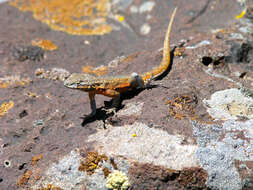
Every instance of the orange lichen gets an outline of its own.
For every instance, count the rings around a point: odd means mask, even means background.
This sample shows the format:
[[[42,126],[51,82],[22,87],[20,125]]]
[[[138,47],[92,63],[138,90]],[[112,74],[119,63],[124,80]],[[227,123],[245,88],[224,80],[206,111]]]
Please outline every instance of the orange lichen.
[[[32,171],[30,170],[27,171],[23,174],[25,175],[20,176],[18,179],[17,183],[19,187],[23,187],[23,186],[27,185],[27,184],[29,180],[32,175]]]
[[[118,170],[118,167],[113,158],[110,158],[110,163],[112,166],[114,170]]]
[[[110,173],[111,173],[109,169],[105,167],[106,168],[103,168],[104,177],[107,178]]]
[[[31,98],[39,98],[39,95],[35,94],[37,93],[30,92],[28,92],[25,94]]]
[[[99,166],[99,163],[103,161],[106,161],[108,158],[103,154],[104,155],[100,155],[96,152],[88,152],[86,157],[85,161],[81,161],[80,165],[78,169],[80,170],[78,171],[86,171],[88,175],[92,175]]]
[[[29,170],[25,172],[21,177],[20,175],[17,181],[18,186],[21,188],[21,187],[24,188],[24,186],[28,186],[28,185],[33,183],[37,181],[41,178],[40,171],[42,171],[38,168],[36,168],[36,169],[32,171],[33,170]],[[29,188],[27,187],[26,189],[28,190]],[[57,190],[61,190],[59,189],[54,189]]]
[[[39,190],[64,190],[62,188],[55,186],[51,184],[48,184],[47,187],[43,187],[42,189]]]
[[[34,39],[36,40],[32,40],[32,45],[35,46],[41,47],[42,49],[52,51],[57,49],[58,48],[54,43],[49,40],[41,39]]]
[[[197,96],[191,93],[186,93],[181,95],[177,95],[172,99],[174,100],[167,100],[166,103],[167,104],[169,105],[169,111],[170,115],[176,119],[180,120],[185,118],[189,118],[190,120],[199,121],[197,122],[208,124],[212,124],[213,122],[213,120],[209,115],[205,114],[196,114],[195,111],[196,106],[197,108],[198,102]]]
[[[101,76],[106,74],[107,72],[107,67],[105,66],[101,66],[97,68],[93,68],[92,66],[83,66],[82,68],[82,72],[89,74],[93,74],[97,76]]]
[[[184,94],[182,95],[176,96],[172,101],[168,100],[167,100],[166,104],[170,105],[169,106],[169,111],[171,115],[172,116],[177,119],[182,119],[186,117],[188,117],[192,118],[196,117],[195,114],[194,108],[195,108],[198,102],[197,97],[191,94]]]
[[[182,56],[185,50],[185,47],[177,47],[174,52],[174,55],[177,56]]]
[[[8,101],[10,102],[5,102],[1,104],[0,109],[0,118],[4,116],[8,111],[9,109],[13,108],[14,104],[14,102],[12,101]]]
[[[7,88],[9,84],[5,82],[0,82],[0,88]]]
[[[45,72],[45,70],[41,68],[39,68],[35,70],[35,75],[38,76],[43,75]]]
[[[112,17],[110,0],[53,0],[55,1],[47,0],[13,0],[9,4],[18,8],[22,11],[31,11],[35,19],[39,20],[44,23],[45,23],[54,30],[66,32],[70,34],[81,35],[102,35],[111,32],[112,26],[107,23],[107,17]],[[124,16],[116,15],[117,20],[121,23],[124,19]]]
[[[41,169],[40,168],[36,168],[33,175],[33,179],[36,181],[39,181],[37,180],[41,179]]]
[[[43,158],[43,155],[41,154],[36,156],[35,155],[32,159],[32,161],[31,165],[34,166],[36,165],[39,160]]]
[[[215,34],[219,33],[224,34],[229,34],[230,35],[232,33],[237,32],[232,28],[219,28],[221,29],[214,30],[213,33]]]
[[[122,60],[122,63],[128,63],[132,61],[132,60],[138,56],[139,52],[135,52],[137,53],[134,53],[126,57]]]

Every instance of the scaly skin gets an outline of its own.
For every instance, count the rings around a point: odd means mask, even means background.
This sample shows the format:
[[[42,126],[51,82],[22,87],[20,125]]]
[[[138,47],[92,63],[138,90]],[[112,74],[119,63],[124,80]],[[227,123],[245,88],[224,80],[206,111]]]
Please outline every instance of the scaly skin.
[[[118,105],[120,101],[120,93],[131,90],[135,88],[143,88],[153,79],[164,73],[170,65],[170,34],[177,9],[176,7],[172,14],[170,21],[165,38],[164,42],[163,53],[163,57],[160,65],[155,68],[149,72],[144,73],[141,76],[136,73],[133,73],[129,76],[125,76],[103,77],[105,76],[97,77],[92,75],[79,73],[73,73],[64,81],[64,85],[69,88],[76,89],[83,91],[88,92],[92,113],[87,116],[91,117],[96,114],[96,110],[95,95],[97,94],[101,94],[105,96],[112,97],[114,106]]]
[[[160,65],[155,68],[149,72],[147,72],[141,75],[142,78],[145,83],[152,79],[157,77],[161,75],[163,73],[169,68],[170,64],[170,34],[172,27],[175,16],[177,9],[178,8],[175,8],[172,14],[168,27],[164,41],[163,52],[163,57],[161,62]]]

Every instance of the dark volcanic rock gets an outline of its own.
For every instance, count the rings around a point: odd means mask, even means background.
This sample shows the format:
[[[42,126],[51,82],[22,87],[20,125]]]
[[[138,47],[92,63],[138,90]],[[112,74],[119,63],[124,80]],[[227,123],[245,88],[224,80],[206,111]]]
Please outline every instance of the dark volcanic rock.
[[[60,14],[63,7],[63,20],[71,24],[71,18],[77,22],[79,18],[67,11],[75,5],[72,1],[70,6],[52,6],[49,14],[38,17],[38,12],[24,12],[6,2],[0,4],[0,160],[0,189],[97,189],[105,190],[108,184],[128,187],[132,189],[222,189],[227,190],[252,189],[253,116],[252,107],[253,103],[252,88],[253,75],[252,68],[252,29],[250,23],[249,9],[246,18],[233,19],[244,9],[235,1],[201,1],[195,0],[167,1],[121,0],[123,1],[109,1],[105,9],[102,1],[89,9],[93,15],[88,26],[105,26],[111,28],[111,32],[101,35],[73,35],[64,31],[60,21],[55,13]],[[177,5],[178,10],[171,35],[172,65],[169,74],[152,83],[152,87],[122,94],[122,105],[115,113],[109,109],[110,103],[103,103],[111,99],[96,95],[97,113],[89,122],[83,122],[83,115],[91,112],[87,93],[66,88],[62,83],[72,72],[83,72],[96,75],[127,75],[133,72],[141,73],[149,71],[160,63],[162,56],[161,48],[171,12]],[[38,38],[48,40],[57,45],[58,49],[51,51],[32,45],[32,41]],[[52,25],[38,19],[47,19],[56,16]],[[55,23],[61,31],[50,28]],[[101,9],[109,12],[100,14]],[[87,18],[84,14],[80,19]],[[113,174],[119,174],[118,178]]]

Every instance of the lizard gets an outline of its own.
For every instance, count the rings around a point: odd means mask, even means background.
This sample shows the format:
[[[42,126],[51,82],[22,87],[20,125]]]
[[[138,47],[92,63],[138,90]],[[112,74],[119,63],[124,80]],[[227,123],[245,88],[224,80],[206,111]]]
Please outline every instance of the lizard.
[[[140,75],[134,72],[130,75],[126,76],[115,76],[111,77],[107,76],[96,76],[88,74],[82,73],[72,73],[64,82],[64,86],[69,87],[67,88],[77,89],[88,93],[89,98],[90,102],[91,113],[86,117],[93,117],[96,113],[96,108],[95,95],[98,94],[113,98],[113,106],[119,105],[120,101],[120,93],[138,88],[145,88],[149,84],[151,80],[155,79],[164,73],[170,66],[170,34],[174,20],[177,9],[177,6],[173,12],[168,26],[164,41],[163,48],[163,55],[161,63],[156,67],[150,71]]]

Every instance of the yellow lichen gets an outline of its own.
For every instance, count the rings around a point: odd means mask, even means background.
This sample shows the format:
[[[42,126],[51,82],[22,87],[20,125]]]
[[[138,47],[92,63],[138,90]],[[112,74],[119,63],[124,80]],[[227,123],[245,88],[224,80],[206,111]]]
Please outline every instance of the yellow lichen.
[[[239,102],[234,100],[234,101],[230,103],[226,103],[220,106],[221,109],[227,112],[232,116],[238,116],[245,117],[249,116],[249,117],[253,115],[252,105],[250,105],[246,103]]]
[[[111,11],[111,7],[110,0],[47,0],[13,0],[9,4],[18,8],[22,11],[31,11],[35,19],[39,20],[44,23],[45,23],[54,30],[66,32],[70,34],[81,35],[102,35],[111,32],[112,26],[107,23],[107,18],[113,18]],[[116,15],[118,22],[124,21],[124,16]]]
[[[128,177],[122,172],[117,170],[116,169],[113,173],[109,174],[106,184],[106,188],[116,190],[126,190],[128,189],[130,185],[128,179]]]
[[[117,19],[119,22],[123,22],[125,20],[124,16],[120,15],[115,15]]]
[[[15,76],[8,76],[1,78],[0,79],[0,88],[6,88],[11,85],[23,86],[31,82],[30,78],[22,78],[18,75],[13,75]]]
[[[240,14],[236,16],[236,19],[240,19],[243,18],[246,13],[246,10],[243,10]]]
[[[52,51],[57,49],[58,48],[54,43],[49,40],[41,39],[36,39],[32,41],[32,45],[35,46],[41,47],[42,49]]]
[[[10,102],[5,102],[1,104],[0,109],[0,118],[4,116],[8,111],[9,109],[13,108],[14,104],[14,102],[12,101],[8,101]]]
[[[92,66],[83,66],[82,68],[82,72],[89,74],[93,74],[97,76],[101,76],[106,74],[107,72],[107,67],[105,66],[101,66],[97,68],[93,68]]]

